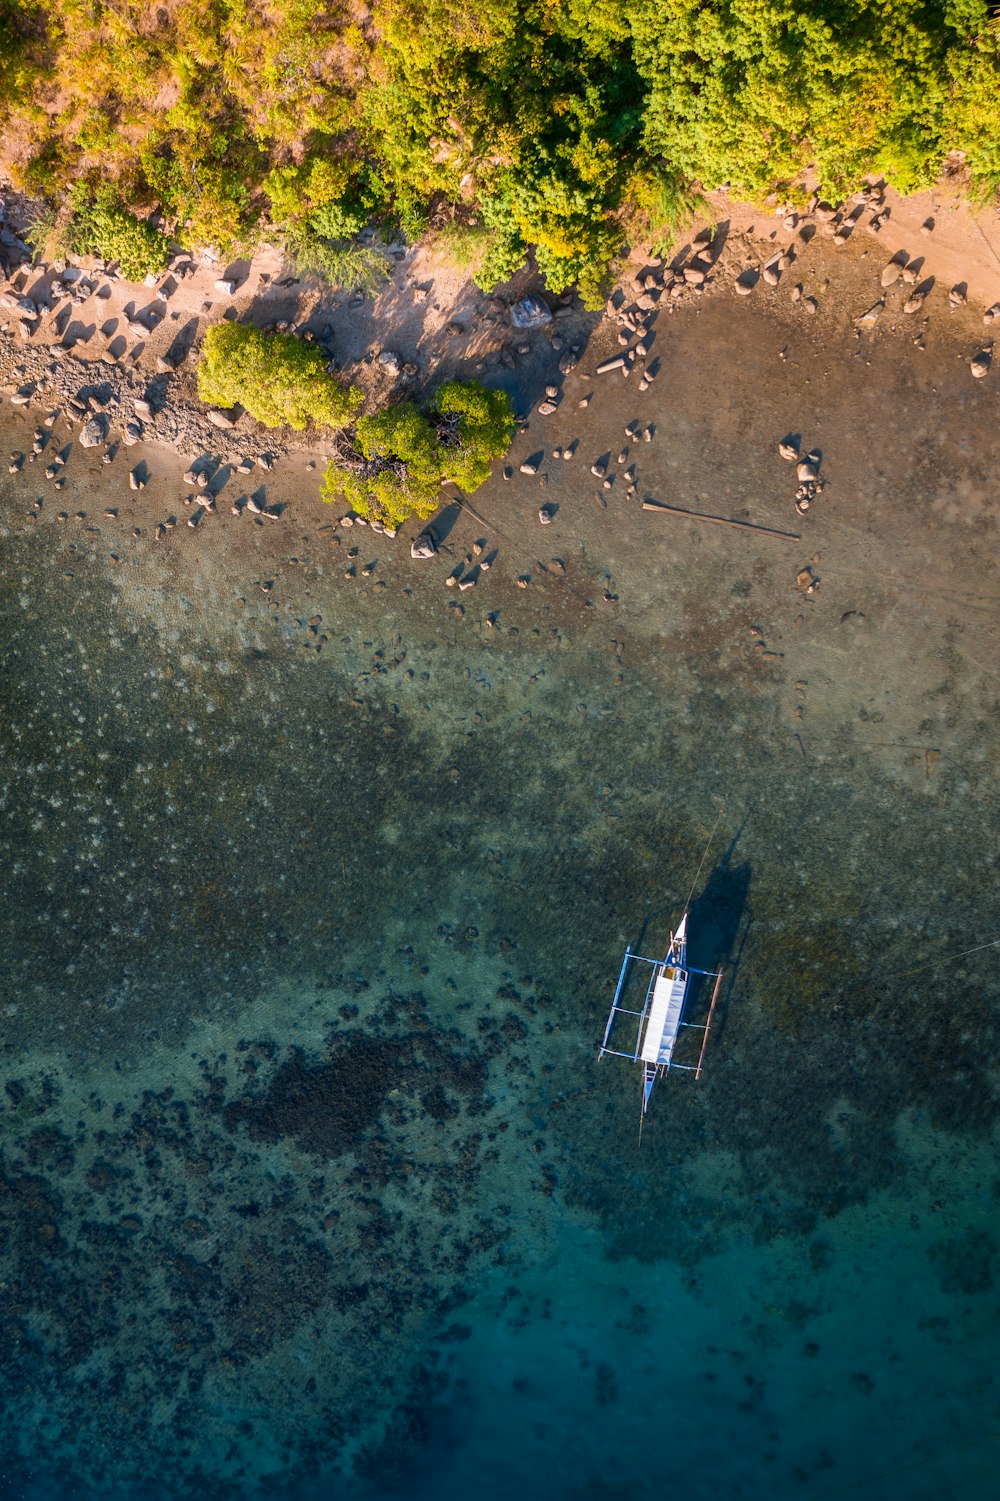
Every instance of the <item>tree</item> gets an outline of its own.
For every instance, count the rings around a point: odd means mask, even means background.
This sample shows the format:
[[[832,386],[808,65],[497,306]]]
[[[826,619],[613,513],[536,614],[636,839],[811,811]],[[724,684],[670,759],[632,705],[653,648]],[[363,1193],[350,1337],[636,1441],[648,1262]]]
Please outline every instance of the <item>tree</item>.
[[[489,391],[478,381],[463,382],[453,381],[442,386],[435,395],[433,406],[438,416],[438,440],[442,450],[441,461],[447,478],[463,490],[474,491],[489,477],[493,460],[506,452],[512,439],[516,423],[507,394],[503,390]]]
[[[331,462],[325,475],[323,499],[333,503],[342,497],[360,514],[396,529],[412,514],[424,521],[437,507],[441,484],[451,481],[466,490],[475,490],[489,476],[492,461],[507,450],[516,424],[505,391],[488,391],[480,382],[452,382],[441,386],[433,400],[429,417],[412,402],[404,402],[386,411],[359,419],[352,438],[345,436],[338,459]]]
[[[200,399],[225,407],[241,404],[256,420],[271,428],[285,424],[299,430],[310,421],[337,429],[348,424],[362,402],[362,394],[355,388],[343,389],[328,372],[322,350],[290,335],[266,334],[251,325],[223,322],[210,329],[205,337],[203,354],[197,373]]]

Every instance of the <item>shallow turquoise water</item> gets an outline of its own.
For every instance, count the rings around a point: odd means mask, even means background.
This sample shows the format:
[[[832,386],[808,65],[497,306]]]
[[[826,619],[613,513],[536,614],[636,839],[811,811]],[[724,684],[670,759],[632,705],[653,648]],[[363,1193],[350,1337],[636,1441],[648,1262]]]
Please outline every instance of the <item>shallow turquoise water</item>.
[[[654,629],[657,577],[599,609],[601,572],[584,543],[563,583],[503,595],[497,626],[390,571],[381,596],[320,575],[214,615],[139,560],[119,572],[75,556],[55,526],[6,527],[0,601],[4,706],[0,854],[4,866],[0,1248],[2,1487],[14,1497],[509,1497],[988,1497],[997,1457],[996,950],[927,970],[927,960],[977,946],[999,929],[992,875],[997,781],[973,710],[957,709],[940,765],[869,711],[849,723],[838,703],[804,754],[779,708],[793,693],[787,666],[754,668],[726,642],[769,598],[770,567],[749,556],[711,609],[695,576]],[[639,1146],[638,1081],[624,1064],[594,1060],[624,943],[659,948],[688,890],[721,800],[727,810],[692,905],[692,960],[727,971],[706,1079],[660,1084]]]

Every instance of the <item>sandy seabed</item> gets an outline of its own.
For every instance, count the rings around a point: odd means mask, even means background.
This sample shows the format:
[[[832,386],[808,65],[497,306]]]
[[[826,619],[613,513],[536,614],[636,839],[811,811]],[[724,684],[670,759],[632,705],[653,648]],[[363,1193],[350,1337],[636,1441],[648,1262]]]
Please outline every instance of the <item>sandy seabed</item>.
[[[0,593],[3,1110],[0,1120],[0,1488],[11,1497],[365,1496],[737,1497],[987,1498],[995,1461],[997,948],[998,673],[995,381],[970,379],[980,314],[934,307],[917,349],[896,288],[873,330],[856,330],[888,254],[860,234],[839,251],[816,245],[801,274],[820,307],[811,317],[781,292],[704,299],[656,321],[654,387],[588,374],[615,345],[601,324],[550,418],[532,417],[501,476],[443,519],[440,557],[412,564],[406,544],[334,527],[305,455],[267,474],[268,499],[287,508],[273,527],[221,513],[154,546],[148,527],[178,496],[185,459],[149,447],[149,490],[122,498],[122,470],[74,451],[64,491],[31,520],[32,471],[3,482]],[[666,1080],[637,1142],[639,1084],[628,1065],[594,1060],[624,944],[658,948],[684,902],[720,803],[726,812],[691,907],[692,961],[727,971],[704,1080]],[[821,454],[822,492],[804,517],[776,443],[792,433]],[[641,510],[643,497],[797,534],[784,539]],[[496,372],[526,404],[548,376],[543,349],[529,374]],[[461,596],[444,579],[496,552],[493,568]],[[589,468],[604,458],[616,480],[607,491]],[[635,462],[639,493],[627,499],[620,475]]]

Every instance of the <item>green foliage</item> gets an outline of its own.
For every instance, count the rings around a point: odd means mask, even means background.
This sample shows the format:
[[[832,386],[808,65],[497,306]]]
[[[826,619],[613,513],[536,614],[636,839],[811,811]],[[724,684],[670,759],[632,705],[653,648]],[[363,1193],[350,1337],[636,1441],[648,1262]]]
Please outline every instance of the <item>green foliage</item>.
[[[492,462],[506,452],[514,435],[516,422],[507,393],[501,390],[490,391],[477,380],[467,382],[453,381],[442,386],[435,395],[433,405],[441,420],[442,463],[448,479],[464,490],[474,491],[489,477]]]
[[[324,356],[318,348],[288,335],[268,335],[253,326],[226,321],[209,329],[197,373],[199,397],[204,401],[228,408],[239,404],[264,426],[275,427],[285,424],[300,430],[310,422],[339,429],[349,423],[361,402],[361,395],[354,387],[345,391],[326,370]]]
[[[506,392],[489,391],[477,381],[467,383],[451,382],[438,389],[428,418],[410,401],[357,421],[354,443],[360,462],[331,463],[325,475],[323,498],[333,503],[342,496],[360,514],[396,528],[413,515],[424,521],[435,511],[441,484],[451,481],[467,491],[477,489],[489,475],[492,461],[506,451],[513,435],[515,421]]]
[[[436,230],[433,237],[434,249],[456,269],[475,275],[479,272],[484,260],[494,241],[493,232],[483,223],[468,223],[455,219]]]
[[[373,294],[389,275],[389,265],[385,256],[372,248],[343,242],[333,242],[313,232],[306,226],[292,223],[284,229],[282,239],[285,254],[299,275],[314,275],[334,287],[340,287],[351,293]]]
[[[370,7],[283,0],[0,0],[0,138],[13,184],[61,204],[75,181],[103,184],[110,208],[156,203],[187,244],[212,243],[223,253],[251,247],[267,222],[291,233],[297,264],[346,286],[367,284],[377,268],[366,254],[352,260],[346,248],[368,222],[392,222],[413,239],[445,214],[478,216],[480,235],[453,239],[453,255],[488,289],[507,279],[533,254],[553,291],[576,282],[589,306],[598,306],[621,241],[643,235],[665,245],[684,218],[684,198],[694,183],[760,198],[814,168],[826,194],[843,193],[868,172],[883,172],[904,191],[933,182],[951,151],[965,154],[959,180],[981,195],[1000,189],[1000,26],[986,0],[633,0],[371,0]],[[82,215],[80,237],[120,241],[139,264],[150,251],[128,219],[89,226]]]
[[[123,276],[127,281],[140,282],[149,274],[156,274],[164,269],[169,258],[170,248],[168,239],[155,228],[131,213],[115,200],[113,190],[102,185],[92,190],[84,184],[76,184],[71,194],[72,216],[67,233],[69,248],[76,254],[95,254],[119,264]]]
[[[325,477],[324,500],[333,501],[341,494],[358,513],[396,528],[412,514],[424,520],[434,512],[441,483],[439,447],[434,427],[413,403],[403,403],[384,412],[359,419],[354,442],[367,464],[361,472],[342,472],[331,464]]]

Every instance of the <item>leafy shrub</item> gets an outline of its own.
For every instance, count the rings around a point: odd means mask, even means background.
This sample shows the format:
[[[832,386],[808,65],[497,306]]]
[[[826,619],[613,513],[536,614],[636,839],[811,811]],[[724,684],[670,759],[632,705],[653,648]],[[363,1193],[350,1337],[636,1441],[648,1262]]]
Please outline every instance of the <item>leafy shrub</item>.
[[[437,436],[434,427],[413,403],[404,403],[381,413],[364,417],[358,421],[354,444],[365,463],[359,468],[345,472],[330,464],[324,482],[324,500],[335,501],[341,494],[358,513],[396,528],[413,513],[422,520],[433,514],[442,480]]]
[[[228,408],[239,404],[263,425],[273,427],[285,424],[302,430],[310,420],[321,425],[338,428],[348,424],[361,402],[361,393],[352,387],[345,391],[326,370],[324,354],[317,347],[285,334],[266,335],[254,326],[225,321],[208,330],[197,374],[199,396],[204,401]]]
[[[140,283],[148,274],[157,274],[165,268],[170,254],[169,242],[163,234],[116,202],[111,192],[103,187],[93,191],[81,184],[71,195],[73,214],[68,233],[68,243],[75,254],[94,254],[118,263],[125,280]]]
[[[475,491],[489,476],[493,460],[506,452],[512,439],[516,424],[507,393],[501,390],[490,391],[477,381],[464,382],[452,381],[442,386],[435,395],[433,406],[439,417],[439,439],[442,448],[441,461],[447,478],[464,490]]]
[[[334,242],[312,232],[308,227],[294,223],[286,227],[282,236],[284,253],[298,275],[315,275],[334,287],[340,287],[351,293],[373,294],[390,273],[387,258],[371,247]]]
[[[436,508],[441,485],[449,481],[473,491],[489,477],[491,462],[508,449],[515,423],[506,392],[490,392],[476,382],[451,382],[438,389],[429,418],[411,401],[357,421],[352,453],[344,451],[339,462],[331,462],[325,475],[323,499],[335,503],[342,495],[359,514],[397,528],[411,515],[426,520]]]

